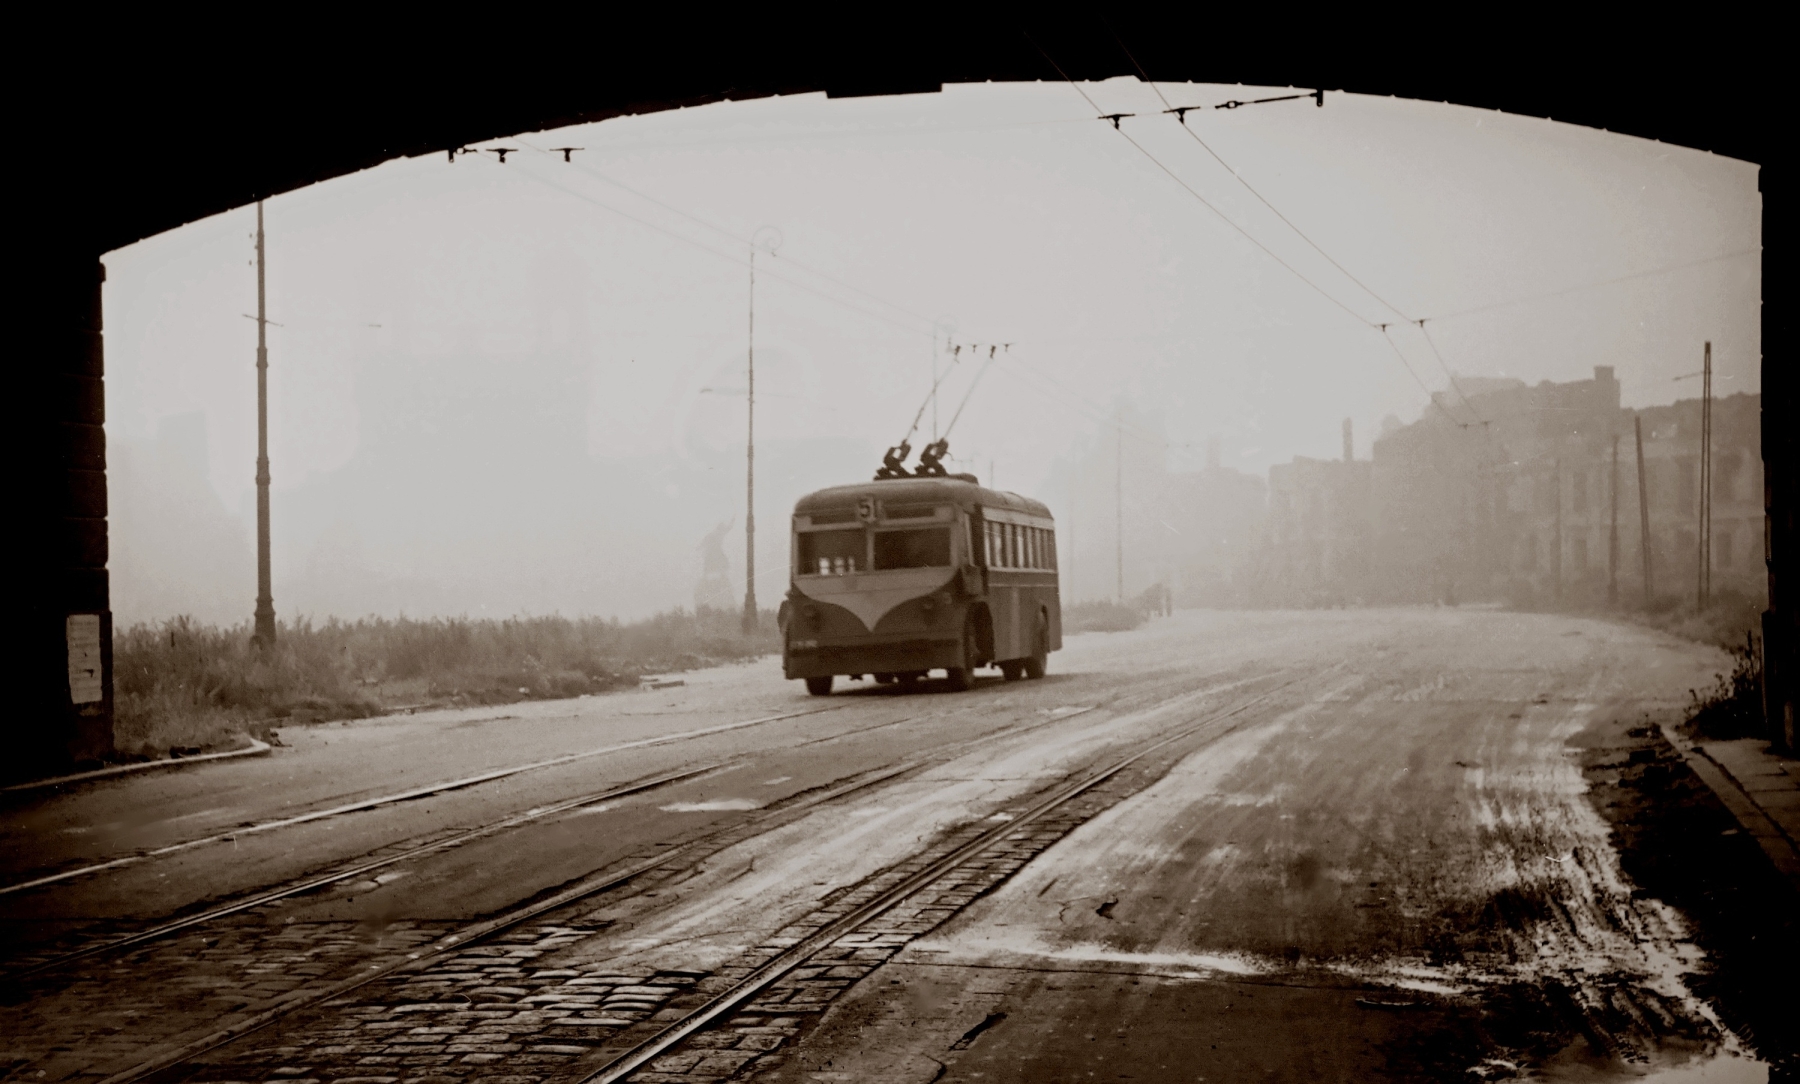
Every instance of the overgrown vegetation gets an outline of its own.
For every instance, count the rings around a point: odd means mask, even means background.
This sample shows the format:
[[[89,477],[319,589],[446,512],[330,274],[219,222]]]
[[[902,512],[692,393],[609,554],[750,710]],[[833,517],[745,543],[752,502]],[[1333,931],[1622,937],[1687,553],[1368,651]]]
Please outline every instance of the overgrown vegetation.
[[[1637,619],[1659,629],[1687,639],[1714,644],[1733,650],[1742,644],[1746,637],[1759,634],[1764,603],[1739,591],[1727,589],[1715,592],[1708,605],[1700,609],[1691,597],[1683,599],[1666,596],[1657,599],[1652,606],[1637,612]]]
[[[1730,675],[1720,675],[1711,690],[1690,690],[1692,701],[1688,726],[1699,737],[1720,740],[1764,736],[1760,642],[1754,631],[1748,631],[1740,643],[1727,646],[1734,660]]]
[[[1062,625],[1065,632],[1111,631],[1124,631],[1140,627],[1146,620],[1144,613],[1136,607],[1124,605],[1110,600],[1094,600],[1064,606],[1062,612]]]
[[[757,632],[744,634],[736,612],[705,609],[695,612],[680,610],[629,623],[597,618],[528,617],[503,620],[371,618],[353,622],[303,620],[280,627],[274,649],[262,650],[252,645],[248,624],[224,628],[182,618],[125,628],[114,636],[115,745],[126,759],[228,746],[246,734],[263,734],[280,724],[366,717],[405,707],[495,703],[596,693],[636,684],[640,675],[698,668],[780,650],[773,612],[765,612]]]

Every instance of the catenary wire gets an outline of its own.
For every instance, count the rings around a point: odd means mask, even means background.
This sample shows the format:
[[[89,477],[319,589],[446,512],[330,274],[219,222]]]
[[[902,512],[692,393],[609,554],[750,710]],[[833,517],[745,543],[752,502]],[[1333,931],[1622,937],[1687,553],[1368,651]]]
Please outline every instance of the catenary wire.
[[[1166,112],[1177,113],[1177,118],[1183,131],[1249,192],[1309,246],[1367,294],[1404,319],[1411,321],[1411,317],[1369,286],[1317,243],[1251,184],[1197,133],[1187,125],[1185,118],[1186,109],[1177,111],[1114,30],[1113,35],[1120,48],[1165,107]]]

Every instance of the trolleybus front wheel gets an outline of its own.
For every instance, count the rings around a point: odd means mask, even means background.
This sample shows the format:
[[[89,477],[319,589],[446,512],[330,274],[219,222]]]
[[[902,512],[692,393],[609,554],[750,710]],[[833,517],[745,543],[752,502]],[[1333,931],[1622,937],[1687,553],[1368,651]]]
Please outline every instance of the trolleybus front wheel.
[[[1022,661],[1025,676],[1031,679],[1040,679],[1044,677],[1047,665],[1048,647],[1048,630],[1046,617],[1040,612],[1034,637],[1032,654]]]
[[[1008,660],[997,663],[1005,681],[1010,682],[1019,680],[1023,673],[1023,660]]]
[[[965,691],[971,688],[974,682],[974,665],[977,661],[978,641],[974,616],[972,612],[966,620],[962,638],[964,666],[953,666],[945,668],[948,687],[953,691]]]
[[[832,689],[834,677],[830,675],[818,677],[809,677],[804,680],[809,694],[816,696],[822,696],[829,695]]]

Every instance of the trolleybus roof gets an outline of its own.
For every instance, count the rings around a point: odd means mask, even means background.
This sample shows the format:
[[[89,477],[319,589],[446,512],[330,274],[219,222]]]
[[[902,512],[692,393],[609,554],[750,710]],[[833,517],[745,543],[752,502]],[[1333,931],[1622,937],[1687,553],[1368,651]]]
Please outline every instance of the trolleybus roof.
[[[945,477],[911,477],[879,480],[832,487],[810,493],[796,501],[795,514],[855,507],[858,497],[869,496],[893,503],[922,503],[934,501],[957,504],[966,508],[975,505],[1009,509],[1053,519],[1047,506],[1041,502],[1012,493],[990,489],[971,482]]]

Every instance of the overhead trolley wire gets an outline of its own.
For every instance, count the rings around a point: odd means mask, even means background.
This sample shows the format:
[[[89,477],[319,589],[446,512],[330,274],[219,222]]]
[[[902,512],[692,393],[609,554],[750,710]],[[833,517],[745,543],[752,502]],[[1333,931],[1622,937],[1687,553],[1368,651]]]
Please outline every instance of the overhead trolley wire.
[[[573,163],[583,172],[599,181],[659,207],[669,212],[741,244],[748,243],[734,232],[605,175],[581,163]],[[927,325],[935,325],[935,320],[899,305],[869,291],[811,267],[791,257],[780,257],[785,265],[797,268],[846,290],[852,291],[895,311]],[[519,142],[534,150],[540,150],[521,138]]]
[[[527,170],[521,170],[522,174],[529,179],[557,190],[571,197],[593,205],[659,233],[739,266],[748,267],[748,260],[715,248],[677,232],[664,227],[562,184]],[[912,334],[934,335],[935,331],[905,324],[894,318],[857,305],[843,298],[834,296],[806,283],[769,271],[770,277],[848,309]]]
[[[1657,267],[1610,278],[1570,286],[1551,291],[1438,314],[1427,318],[1440,321],[1561,296],[1577,292],[1663,274],[1698,266],[1761,253],[1763,248],[1758,246],[1735,251]]]
[[[1164,114],[1174,113],[1183,131],[1297,236],[1366,294],[1409,323],[1416,324],[1424,333],[1424,320],[1412,317],[1372,288],[1314,240],[1250,183],[1186,123],[1186,114],[1195,107],[1174,107],[1116,32],[1112,31],[1116,43],[1165,107]],[[1451,386],[1472,416],[1485,425],[1484,420],[1463,391],[1435,344],[1431,343],[1432,349]],[[1245,102],[1229,102],[1224,107],[1315,97],[1319,104],[1323,105],[1323,89],[1309,94],[1288,95]],[[1424,384],[1390,338],[1390,346],[1417,382]],[[1385,338],[1387,324],[1378,326]]]
[[[1368,319],[1307,276],[1232,219],[1122,128],[1120,120],[1136,115],[1125,113],[1104,113],[1094,100],[1028,33],[1026,39],[1073,89],[1095,110],[1098,118],[1109,122],[1115,131],[1160,170],[1220,219],[1321,296],[1348,314],[1359,323],[1386,336],[1385,325]],[[1454,424],[1464,428],[1468,425],[1450,413],[1429,389],[1393,343],[1388,339],[1390,346],[1402,362],[1407,371],[1426,393],[1431,402]]]
[[[1175,114],[1183,131],[1248,191],[1315,251],[1367,294],[1407,321],[1413,319],[1364,282],[1316,242],[1252,185],[1196,132],[1186,123],[1186,115],[1193,107],[1175,108],[1114,30],[1113,35],[1120,48],[1165,107],[1164,114]],[[1278,101],[1312,97],[1312,94],[1299,94],[1233,104],[1259,104],[1265,101]]]

